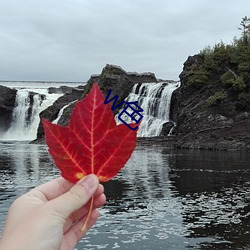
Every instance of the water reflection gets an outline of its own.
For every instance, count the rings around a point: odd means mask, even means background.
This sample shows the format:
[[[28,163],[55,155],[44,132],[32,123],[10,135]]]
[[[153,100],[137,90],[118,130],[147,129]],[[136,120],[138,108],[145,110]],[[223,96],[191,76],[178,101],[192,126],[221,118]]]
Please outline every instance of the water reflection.
[[[107,205],[101,209],[101,217],[97,224],[78,245],[76,249],[111,249],[115,248],[124,249],[245,249],[250,249],[249,231],[250,219],[250,197],[249,193],[250,185],[250,156],[246,154],[219,152],[193,151],[167,151],[157,146],[138,146],[124,169],[112,180],[105,184],[105,192],[108,198]],[[0,144],[0,220],[2,224],[8,208],[13,199],[33,187],[52,179],[59,174],[47,152],[47,147],[40,145],[16,144]]]
[[[0,143],[0,220],[2,224],[5,216],[10,205],[15,198],[41,183],[51,179],[58,174],[58,172],[53,165],[53,164],[48,156],[46,147],[39,145],[33,145],[25,143]],[[1,224],[0,227],[1,230]]]
[[[22,143],[16,143],[14,144],[0,144],[1,148],[0,155],[0,164],[1,184],[7,187],[12,188],[16,190],[22,190],[21,192],[25,191],[37,185],[41,182],[41,177],[44,183],[44,178],[47,179],[46,176],[52,176],[55,171],[57,172],[48,156],[46,147],[41,145],[34,145]],[[5,177],[10,178],[7,182]],[[51,180],[51,177],[47,178]]]
[[[187,238],[213,238],[212,242],[203,241],[198,245],[200,249],[242,249],[243,245],[247,250],[250,246],[250,174],[250,159],[249,154],[244,153],[208,152],[198,151],[184,151],[175,156],[175,163],[170,174],[170,178],[175,184],[177,197],[182,197],[183,219],[183,223],[188,229],[190,233]]]
[[[102,215],[97,225],[87,237],[82,242],[90,249],[98,249],[102,248],[111,249],[115,248],[126,249],[184,249],[185,245],[185,230],[182,225],[182,210],[180,200],[173,195],[174,189],[172,184],[169,179],[169,154],[163,154],[162,149],[150,148],[149,147],[143,148],[138,147],[124,169],[120,173],[114,180],[105,184],[105,188],[108,200],[106,206],[102,211]]]

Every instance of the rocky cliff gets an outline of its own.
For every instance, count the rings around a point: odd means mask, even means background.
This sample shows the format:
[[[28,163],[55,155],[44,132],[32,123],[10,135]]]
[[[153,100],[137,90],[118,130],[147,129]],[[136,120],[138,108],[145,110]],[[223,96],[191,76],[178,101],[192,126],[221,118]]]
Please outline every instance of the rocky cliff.
[[[239,150],[250,149],[250,81],[244,78],[244,88],[239,88],[235,82],[240,76],[237,70],[237,64],[230,64],[227,59],[221,60],[216,69],[211,71],[211,67],[208,71],[203,70],[206,62],[204,56],[200,54],[198,55],[190,56],[184,64],[183,72],[180,75],[181,87],[174,92],[173,98],[174,102],[173,109],[175,110],[177,122],[177,129],[176,146],[182,148],[214,149],[219,150]],[[235,74],[233,86],[223,84],[223,77],[228,71],[231,75]]]

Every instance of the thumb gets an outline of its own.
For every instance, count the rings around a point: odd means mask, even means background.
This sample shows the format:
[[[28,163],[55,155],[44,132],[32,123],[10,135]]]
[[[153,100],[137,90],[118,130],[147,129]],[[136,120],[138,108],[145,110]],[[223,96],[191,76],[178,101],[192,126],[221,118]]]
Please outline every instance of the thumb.
[[[51,210],[56,211],[59,215],[65,219],[67,219],[71,213],[72,213],[87,203],[94,194],[97,189],[99,182],[98,178],[93,174],[91,174],[82,179],[69,190],[69,191],[62,195],[50,201],[50,206]]]

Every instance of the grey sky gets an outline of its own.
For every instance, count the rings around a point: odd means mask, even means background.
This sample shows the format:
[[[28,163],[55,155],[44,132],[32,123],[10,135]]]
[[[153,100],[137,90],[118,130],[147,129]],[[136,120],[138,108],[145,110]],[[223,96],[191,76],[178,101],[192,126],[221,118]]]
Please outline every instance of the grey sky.
[[[208,45],[212,46],[222,40],[227,43],[231,42],[234,36],[240,37],[240,32],[237,28],[242,18],[247,15],[249,16],[250,6],[250,0],[130,0],[0,0],[0,80],[37,80],[82,81],[88,80],[91,74],[100,73],[102,69],[107,63],[119,65],[127,71],[148,72],[154,72],[158,78],[178,80],[178,76],[187,57],[196,53]]]

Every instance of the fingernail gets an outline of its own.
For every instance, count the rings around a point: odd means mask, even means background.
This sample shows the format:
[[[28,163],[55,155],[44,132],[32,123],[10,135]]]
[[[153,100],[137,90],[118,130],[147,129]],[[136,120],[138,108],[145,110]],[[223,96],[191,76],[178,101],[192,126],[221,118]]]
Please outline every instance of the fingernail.
[[[79,181],[79,184],[83,186],[88,190],[90,190],[96,187],[98,182],[96,177],[95,176],[91,174],[92,175],[89,175]]]

